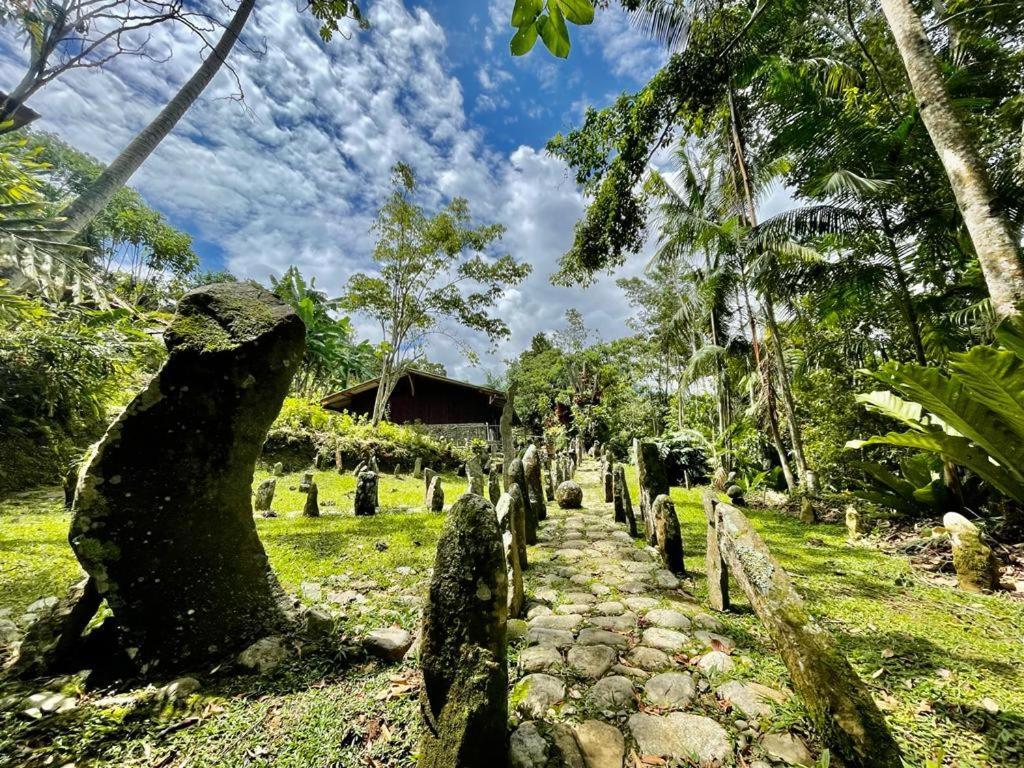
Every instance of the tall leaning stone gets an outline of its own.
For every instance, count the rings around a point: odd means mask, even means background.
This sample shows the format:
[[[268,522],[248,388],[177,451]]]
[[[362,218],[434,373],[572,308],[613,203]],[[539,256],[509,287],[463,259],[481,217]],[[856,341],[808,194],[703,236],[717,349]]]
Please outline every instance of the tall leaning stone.
[[[254,466],[268,429],[279,410],[304,351],[304,325],[291,308],[254,283],[226,283],[200,287],[185,294],[165,335],[168,357],[158,374],[124,411],[95,447],[81,478],[69,538],[75,553],[108,605],[120,638],[138,663],[163,670],[194,666],[280,630],[287,621],[281,591],[272,573],[252,517],[251,490]]]
[[[625,468],[621,465],[617,465],[613,475],[614,485],[613,489],[616,520],[618,520],[621,510],[622,521],[626,523],[629,534],[636,539],[639,534],[634,513],[631,496],[625,475]]]
[[[421,706],[424,722],[419,764],[423,768],[506,768],[509,764],[507,738],[507,567],[494,506],[481,497],[467,493],[454,502],[439,539],[422,627],[420,657],[423,675]]]
[[[500,533],[502,537],[503,549],[507,567],[507,605],[509,618],[517,618],[521,615],[524,603],[524,588],[519,543],[517,539],[522,535],[516,520],[516,507],[521,504],[521,500],[517,500],[509,493],[504,493],[500,497],[495,509]]]
[[[431,479],[426,495],[426,505],[431,512],[438,513],[443,512],[444,506],[444,494],[441,476],[435,474]]]
[[[530,499],[524,465],[521,459],[516,458],[510,462],[509,471],[509,485],[505,488],[509,491],[512,485],[518,485],[523,501],[525,525],[525,542],[530,545],[538,543],[537,537],[538,519],[535,508]]]
[[[538,521],[546,519],[546,507],[542,476],[542,462],[537,447],[531,444],[524,453],[522,462],[526,477],[527,489],[531,505]]]
[[[648,540],[651,545],[656,544],[656,529],[653,514],[653,502],[658,496],[663,494],[668,495],[670,491],[666,469],[656,444],[652,441],[640,441],[637,445],[637,462],[639,482],[640,510]]]
[[[676,574],[685,574],[682,535],[674,504],[666,494],[657,496],[653,504],[653,515],[655,522],[657,538],[657,547],[666,568]]]

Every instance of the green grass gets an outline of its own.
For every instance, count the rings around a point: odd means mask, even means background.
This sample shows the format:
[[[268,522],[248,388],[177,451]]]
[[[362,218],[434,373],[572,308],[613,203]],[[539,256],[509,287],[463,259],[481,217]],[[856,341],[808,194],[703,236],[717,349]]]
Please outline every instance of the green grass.
[[[928,583],[901,558],[887,555],[866,544],[848,544],[842,527],[821,524],[810,527],[774,511],[750,509],[747,514],[804,595],[813,614],[827,627],[882,705],[911,765],[921,766],[945,750],[945,766],[996,768],[1024,763],[1024,603],[1005,596],[982,596]],[[92,766],[313,766],[411,766],[415,763],[417,702],[402,686],[417,675],[412,665],[389,666],[347,659],[310,656],[265,679],[201,673],[203,697],[184,709],[131,716],[116,707],[86,706],[38,725],[0,712],[0,765],[62,765],[69,761]],[[353,477],[317,472],[323,518],[299,517],[303,496],[289,487],[298,485],[299,473],[278,480],[274,519],[257,518],[257,526],[281,583],[295,593],[306,580],[341,589],[357,587],[369,598],[365,605],[346,607],[341,630],[350,635],[393,622],[414,630],[415,608],[406,597],[422,594],[444,516],[421,512],[422,480],[382,476],[379,495],[385,510],[371,518],[356,519],[352,514]],[[77,566],[65,539],[69,520],[54,491],[0,501],[0,605],[16,617],[37,597],[60,593],[76,578]],[[735,612],[721,616],[727,632],[744,651],[743,674],[777,687],[785,681],[785,670],[757,620],[734,585]],[[673,490],[697,598],[704,600],[704,519],[698,491]],[[445,477],[449,502],[464,490],[464,479]],[[990,715],[980,703],[987,696],[1001,709]],[[637,500],[635,471],[629,470],[633,499]],[[779,716],[799,721],[798,708]]]

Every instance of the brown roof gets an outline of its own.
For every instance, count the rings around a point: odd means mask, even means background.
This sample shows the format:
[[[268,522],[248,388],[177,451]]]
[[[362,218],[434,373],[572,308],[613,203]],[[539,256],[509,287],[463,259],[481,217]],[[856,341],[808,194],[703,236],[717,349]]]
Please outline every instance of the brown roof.
[[[420,377],[434,380],[457,387],[471,390],[490,395],[495,404],[504,404],[506,397],[506,393],[500,390],[453,379],[447,377],[417,369],[409,369],[402,375]],[[336,409],[344,409],[351,401],[353,397],[364,392],[374,389],[378,386],[380,379],[376,377],[335,393],[328,395],[321,400],[321,406]]]

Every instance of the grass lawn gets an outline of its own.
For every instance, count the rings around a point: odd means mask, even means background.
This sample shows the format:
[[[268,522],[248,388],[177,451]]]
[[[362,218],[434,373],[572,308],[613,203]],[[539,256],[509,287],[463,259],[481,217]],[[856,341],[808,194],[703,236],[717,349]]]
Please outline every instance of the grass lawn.
[[[865,544],[848,544],[842,527],[826,525],[807,526],[772,511],[750,510],[750,517],[808,601],[811,611],[828,627],[885,710],[911,765],[1008,766],[1024,764],[1024,602],[1003,596],[977,596],[930,584],[915,574],[904,559],[889,556]],[[202,696],[181,707],[140,715],[108,701],[33,724],[10,711],[0,712],[0,766],[14,765],[169,766],[414,766],[418,706],[413,691],[417,673],[413,665],[386,666],[357,659],[310,656],[268,677],[236,677],[201,671]],[[421,512],[422,480],[382,476],[379,495],[385,510],[370,519],[351,516],[354,478],[325,471],[317,475],[323,518],[305,519],[298,515],[304,497],[296,491],[299,474],[280,477],[274,506],[280,517],[256,522],[276,572],[285,588],[298,593],[303,582],[359,591],[367,601],[343,607],[342,632],[352,635],[391,623],[415,630],[416,598],[422,594],[444,516]],[[0,610],[7,608],[15,618],[37,597],[61,593],[78,571],[65,537],[69,520],[55,492],[44,492],[0,502]],[[759,623],[734,588],[735,612],[722,617],[729,632],[750,655],[750,664],[762,681],[779,686],[786,670],[768,645]],[[698,491],[673,490],[697,598],[706,596],[703,574],[704,519]],[[446,475],[445,486],[449,502],[464,490],[465,480]],[[629,468],[634,501],[636,476]],[[927,762],[945,753],[942,763]]]

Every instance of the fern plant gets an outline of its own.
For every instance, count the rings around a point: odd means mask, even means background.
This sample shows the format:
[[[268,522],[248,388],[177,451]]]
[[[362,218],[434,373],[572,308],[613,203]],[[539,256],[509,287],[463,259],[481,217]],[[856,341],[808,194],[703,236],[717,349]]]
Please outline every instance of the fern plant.
[[[951,354],[947,371],[935,367],[891,362],[868,374],[887,385],[889,390],[858,395],[858,400],[868,408],[901,422],[908,429],[848,442],[846,447],[855,449],[871,445],[885,445],[909,448],[937,455],[944,461],[964,467],[1011,499],[1024,504],[1024,321],[1009,319],[996,328],[995,335],[1002,346],[978,345],[963,353]]]

